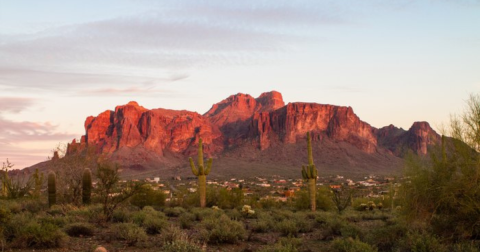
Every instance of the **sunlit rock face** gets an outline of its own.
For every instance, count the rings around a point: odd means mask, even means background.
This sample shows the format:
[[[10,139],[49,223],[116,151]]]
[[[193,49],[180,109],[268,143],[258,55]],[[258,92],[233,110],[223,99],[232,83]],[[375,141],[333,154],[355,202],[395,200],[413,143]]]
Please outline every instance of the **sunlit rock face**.
[[[108,110],[97,115],[88,117],[85,122],[85,135],[81,137],[80,143],[73,141],[68,148],[68,153],[92,147],[99,153],[110,155],[115,154],[123,160],[128,160],[131,153],[135,153],[139,162],[150,157],[164,157],[169,155],[183,157],[195,154],[199,139],[203,138],[204,152],[207,156],[222,156],[227,152],[241,147],[255,151],[265,151],[275,144],[276,148],[303,142],[306,132],[311,132],[312,140],[319,142],[327,139],[331,142],[347,144],[366,154],[385,153],[396,156],[403,156],[407,149],[422,155],[428,154],[428,147],[438,143],[440,136],[425,122],[416,122],[407,132],[392,125],[379,129],[375,128],[364,122],[356,115],[351,107],[347,107],[313,103],[296,102],[285,105],[281,93],[274,91],[261,94],[258,98],[242,93],[231,96],[213,105],[203,116],[195,112],[163,109],[147,109],[134,102],[116,107],[114,111]]]

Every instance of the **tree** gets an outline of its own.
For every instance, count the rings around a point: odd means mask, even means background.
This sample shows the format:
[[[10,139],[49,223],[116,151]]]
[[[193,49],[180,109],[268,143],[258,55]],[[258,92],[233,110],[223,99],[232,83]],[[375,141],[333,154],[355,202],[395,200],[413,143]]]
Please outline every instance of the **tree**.
[[[120,185],[119,180],[120,180],[118,168],[118,165],[107,162],[98,163],[97,169],[96,176],[98,180],[97,187],[97,191],[101,202],[103,206],[103,212],[107,221],[110,221],[112,219],[114,210],[121,204],[123,203],[133,196],[141,190],[141,184],[128,182],[124,185]]]
[[[57,184],[58,200],[59,202],[72,203],[79,206],[82,202],[82,192],[84,170],[90,167],[95,167],[98,157],[95,152],[95,148],[89,147],[82,151],[70,153],[66,154],[67,150],[65,146],[59,146],[53,150],[53,157],[49,164],[49,169],[55,172],[57,177]]]
[[[23,197],[28,194],[33,185],[33,181],[31,178],[27,178],[27,173],[25,170],[17,172],[17,174],[12,176],[9,175],[9,171],[13,168],[14,164],[10,163],[8,159],[2,165],[2,179],[1,177],[2,185],[2,194],[10,199],[14,199]]]
[[[480,146],[480,96],[471,95],[465,110],[461,116],[451,116],[449,127],[444,133],[450,134],[451,138],[443,136],[440,144],[431,154],[430,159],[426,160],[412,154],[407,161],[407,167],[405,175],[407,179],[402,185],[400,192],[403,212],[408,221],[423,223],[436,234],[453,241],[459,240],[480,238],[480,160],[478,151]]]

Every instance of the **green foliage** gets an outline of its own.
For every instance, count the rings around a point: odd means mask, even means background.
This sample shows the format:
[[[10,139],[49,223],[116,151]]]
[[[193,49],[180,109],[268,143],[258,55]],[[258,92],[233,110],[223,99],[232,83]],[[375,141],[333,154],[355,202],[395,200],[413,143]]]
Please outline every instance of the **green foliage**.
[[[31,178],[27,179],[25,170],[20,174],[19,174],[14,177],[10,177],[8,173],[14,165],[7,160],[2,165],[2,177],[1,175],[2,188],[1,195],[2,195],[10,199],[15,199],[22,198],[28,194],[33,185],[33,179]]]
[[[163,207],[165,204],[166,195],[161,191],[159,190],[154,190],[150,184],[145,184],[140,187],[140,188],[139,192],[132,196],[129,203],[140,208],[145,208],[143,207],[148,206],[157,207],[155,208]]]
[[[84,205],[87,205],[91,203],[92,183],[92,179],[91,170],[87,168],[85,168],[83,173],[82,180],[82,201]]]
[[[136,243],[147,240],[148,237],[144,229],[135,224],[131,223],[120,223],[116,224],[113,224],[111,228],[112,232],[114,233],[116,238],[119,240],[123,240],[130,246],[134,246]]]
[[[98,163],[97,171],[96,176],[98,180],[97,187],[97,193],[103,206],[103,213],[105,216],[107,222],[112,220],[114,210],[120,205],[125,202],[129,199],[136,194],[141,191],[142,185],[137,183],[130,182],[123,185],[119,185],[119,178],[118,166],[107,162],[102,163]]]
[[[11,241],[11,246],[17,248],[55,248],[62,247],[67,237],[58,227],[50,222],[41,221],[34,216],[28,213],[16,214],[7,224],[5,228],[5,234],[7,241]]]
[[[351,202],[352,197],[353,193],[353,189],[350,188],[345,186],[343,186],[339,189],[332,189],[332,200],[338,212],[341,213],[348,207]]]
[[[326,211],[333,210],[334,206],[331,195],[332,193],[328,187],[321,186],[317,188],[315,200],[316,200],[316,208],[320,210]],[[296,210],[303,210],[310,209],[310,197],[309,192],[304,189],[301,190],[296,192],[295,191],[295,195],[293,199],[293,204]]]
[[[172,208],[165,208],[164,211],[165,214],[170,217],[178,217],[182,214],[186,212],[186,210],[184,208],[180,207],[174,207]]]
[[[199,141],[198,154],[198,168],[196,167],[194,162],[192,158],[190,156],[189,160],[192,171],[193,174],[198,177],[198,190],[200,201],[200,207],[205,207],[206,205],[206,176],[210,173],[213,160],[211,158],[207,160],[207,165],[205,168],[204,166],[203,151],[203,147],[202,140],[200,137]]]
[[[471,149],[459,143],[449,142],[443,136],[442,147],[433,152],[430,160],[421,160],[414,157],[410,157],[406,174],[409,179],[408,183],[403,183],[400,193],[402,197],[402,212],[410,222],[420,221],[431,227],[433,233],[452,240],[480,238],[480,229],[477,224],[480,217],[480,188],[478,184],[480,176],[480,160],[478,154],[473,153]]]
[[[144,228],[147,234],[151,234],[152,235],[160,233],[163,228],[167,226],[167,222],[165,214],[162,212],[157,211],[151,207],[147,206],[140,211],[133,213],[132,218],[133,222],[140,226]]]
[[[48,197],[49,207],[51,207],[56,204],[56,177],[55,173],[51,172],[48,175]]]
[[[199,252],[203,251],[201,245],[197,242],[192,239],[184,232],[178,228],[174,226],[170,226],[165,230],[164,239],[164,246],[162,247],[162,251],[171,252],[183,251],[188,252]]]
[[[179,218],[179,220],[181,228],[185,229],[189,229],[193,226],[195,221],[196,221],[196,216],[192,213],[188,212],[184,212]]]
[[[344,238],[342,239],[335,239],[332,243],[331,247],[329,251],[336,252],[374,252],[378,251],[377,249],[368,244],[361,241],[357,239],[348,238]]]
[[[65,233],[72,237],[78,237],[89,236],[93,236],[94,232],[94,228],[91,224],[85,223],[70,223],[72,224],[68,224],[64,229]]]
[[[237,242],[246,238],[247,233],[242,223],[237,221],[232,220],[225,215],[226,214],[222,214],[218,217],[214,216],[208,217],[202,221],[201,225],[204,229],[208,231],[207,236],[207,240],[209,243],[216,244],[229,243],[233,244]]]

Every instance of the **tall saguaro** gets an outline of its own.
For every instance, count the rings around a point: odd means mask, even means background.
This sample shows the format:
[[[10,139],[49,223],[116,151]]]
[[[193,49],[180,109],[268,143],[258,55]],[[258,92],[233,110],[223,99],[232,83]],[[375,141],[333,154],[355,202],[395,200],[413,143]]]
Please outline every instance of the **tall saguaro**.
[[[48,175],[48,197],[49,207],[50,207],[56,204],[56,177],[55,173],[51,172]]]
[[[316,184],[317,174],[318,172],[313,162],[313,159],[311,141],[310,132],[307,132],[307,142],[308,160],[309,164],[307,165],[302,166],[302,173],[303,179],[307,180],[308,182],[308,186],[310,201],[310,206],[312,211],[316,211]]]
[[[91,171],[89,168],[85,168],[83,173],[82,180],[82,201],[84,205],[87,205],[91,203],[91,199],[92,183]]]
[[[192,158],[191,157],[189,158],[190,164],[192,171],[193,174],[198,177],[198,188],[200,199],[200,207],[205,207],[206,205],[206,176],[210,173],[213,160],[211,158],[207,160],[207,164],[204,168],[203,151],[202,140],[200,137],[199,141],[198,154],[198,168],[196,167],[194,162]]]

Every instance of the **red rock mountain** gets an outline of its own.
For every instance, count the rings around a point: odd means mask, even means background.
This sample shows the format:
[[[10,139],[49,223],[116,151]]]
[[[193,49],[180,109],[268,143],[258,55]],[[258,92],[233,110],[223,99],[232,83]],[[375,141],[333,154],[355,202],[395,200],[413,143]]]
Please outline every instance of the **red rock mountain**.
[[[195,154],[199,138],[203,139],[205,154],[216,158],[224,170],[239,168],[250,169],[255,166],[269,166],[286,168],[292,160],[298,160],[298,167],[305,156],[305,133],[311,131],[316,150],[327,170],[347,170],[367,171],[373,167],[378,170],[385,166],[393,166],[385,169],[390,170],[398,168],[401,163],[401,158],[408,149],[423,155],[428,153],[428,148],[438,142],[441,137],[425,122],[417,122],[407,131],[397,128],[392,125],[377,129],[360,120],[350,107],[298,102],[285,105],[282,96],[279,92],[273,91],[261,94],[258,98],[239,93],[213,105],[211,109],[203,115],[194,112],[163,109],[147,109],[134,102],[121,106],[117,106],[114,111],[107,110],[95,117],[89,116],[85,122],[85,133],[78,144],[75,140],[68,146],[68,154],[89,147],[94,147],[97,151],[113,158],[126,167],[134,167],[146,170],[188,166],[184,157]]]

